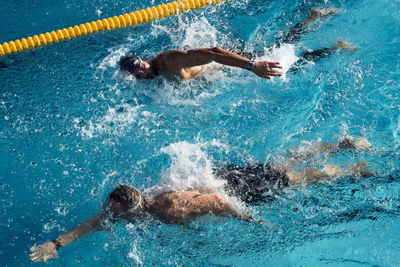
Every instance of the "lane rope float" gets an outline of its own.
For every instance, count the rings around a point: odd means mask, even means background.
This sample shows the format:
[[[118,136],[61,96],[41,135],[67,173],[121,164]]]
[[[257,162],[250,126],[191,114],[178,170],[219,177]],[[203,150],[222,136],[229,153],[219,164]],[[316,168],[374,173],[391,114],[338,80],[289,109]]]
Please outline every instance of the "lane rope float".
[[[103,31],[109,31],[117,29],[141,24],[158,19],[163,18],[190,10],[197,9],[201,7],[217,4],[225,0],[177,0],[177,1],[159,5],[154,7],[147,8],[124,14],[90,22],[36,35],[0,44],[0,57],[3,56],[28,50],[75,38]]]

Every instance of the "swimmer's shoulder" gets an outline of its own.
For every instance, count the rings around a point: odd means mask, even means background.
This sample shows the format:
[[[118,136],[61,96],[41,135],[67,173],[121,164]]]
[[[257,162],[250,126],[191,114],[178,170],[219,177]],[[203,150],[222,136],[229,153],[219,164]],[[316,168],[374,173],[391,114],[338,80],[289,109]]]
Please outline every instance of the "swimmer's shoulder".
[[[174,49],[176,50],[170,50],[162,52],[153,60],[161,70],[170,70],[175,68],[176,66],[175,62],[177,58],[178,57],[184,53],[187,53],[185,52],[186,51]]]
[[[174,56],[174,51],[176,50],[170,50],[162,52],[161,53],[157,55],[157,56],[154,60],[157,64],[161,64],[164,65],[169,62],[167,61],[173,60]]]

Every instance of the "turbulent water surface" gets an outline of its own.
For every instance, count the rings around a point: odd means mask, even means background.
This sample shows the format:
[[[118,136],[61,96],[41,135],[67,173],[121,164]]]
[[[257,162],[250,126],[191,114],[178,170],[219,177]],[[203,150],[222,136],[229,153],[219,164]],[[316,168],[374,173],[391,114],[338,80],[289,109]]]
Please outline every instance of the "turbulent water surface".
[[[119,183],[130,184],[142,190],[165,190],[171,188],[210,188],[222,194],[223,182],[213,175],[213,169],[232,164],[243,165],[251,163],[281,161],[290,153],[303,153],[313,143],[324,141],[337,142],[346,135],[363,136],[371,142],[373,149],[359,153],[349,152],[336,154],[329,162],[343,166],[366,160],[377,175],[369,178],[345,178],[287,188],[274,200],[247,208],[265,221],[266,226],[225,218],[203,218],[186,226],[163,224],[156,220],[116,224],[107,231],[101,231],[59,250],[60,257],[50,262],[57,266],[191,265],[273,265],[288,266],[299,265],[388,266],[399,265],[400,234],[398,230],[400,199],[399,155],[400,135],[399,105],[400,1],[248,1],[228,2],[139,26],[88,36],[0,59],[0,240],[0,259],[3,266],[25,266],[30,264],[29,249],[32,245],[53,239],[96,213],[109,192]],[[150,59],[163,50],[218,46],[225,48],[241,48],[258,55],[258,59],[278,60],[284,66],[285,76],[268,81],[241,69],[225,67],[201,78],[188,81],[158,78],[152,81],[136,80],[116,69],[121,55],[134,52]],[[35,1],[3,1],[0,35],[3,42],[156,5],[162,2],[92,1]],[[338,15],[327,21],[311,24],[306,35],[293,44],[276,42],[288,30],[308,15],[310,8],[334,6],[340,9]],[[353,43],[358,49],[352,53],[341,51],[315,62],[306,60],[293,71],[289,70],[304,52],[333,46],[339,39]],[[300,163],[320,167],[321,160]]]

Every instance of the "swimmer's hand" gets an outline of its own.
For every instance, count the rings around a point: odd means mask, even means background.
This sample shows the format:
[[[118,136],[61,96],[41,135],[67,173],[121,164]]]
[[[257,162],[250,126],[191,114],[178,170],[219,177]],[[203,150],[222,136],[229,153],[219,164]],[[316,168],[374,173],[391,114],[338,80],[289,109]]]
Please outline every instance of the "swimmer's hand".
[[[253,72],[254,73],[260,77],[268,79],[271,79],[272,76],[281,76],[282,74],[283,73],[274,69],[282,69],[279,62],[261,61],[256,61],[252,70]]]
[[[45,264],[48,259],[54,258],[58,258],[57,249],[57,245],[53,242],[47,242],[41,245],[31,247],[30,251],[32,252],[30,255],[30,259],[35,262],[44,261]]]

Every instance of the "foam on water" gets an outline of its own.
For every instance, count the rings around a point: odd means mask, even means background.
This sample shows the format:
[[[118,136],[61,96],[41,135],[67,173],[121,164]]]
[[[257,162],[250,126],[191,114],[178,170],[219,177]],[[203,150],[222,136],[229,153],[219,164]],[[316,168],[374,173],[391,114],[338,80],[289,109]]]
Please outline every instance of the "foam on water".
[[[117,64],[122,56],[126,55],[129,51],[129,46],[126,44],[114,47],[108,49],[109,53],[100,63],[98,67],[98,69],[103,70],[105,70],[109,68],[113,68],[116,69],[118,64]]]
[[[196,17],[189,21],[186,16],[185,20],[180,16],[178,16],[178,27],[169,27],[160,25],[156,25],[152,28],[152,32],[155,36],[160,31],[167,35],[171,40],[173,45],[181,49],[192,49],[206,47],[213,47],[217,45],[219,40],[223,34],[219,32],[214,26],[212,26],[204,16]]]
[[[86,137],[92,138],[98,134],[102,134],[105,133],[115,135],[120,135],[131,125],[136,122],[137,122],[139,111],[143,106],[138,104],[132,105],[126,103],[122,103],[108,109],[106,114],[104,116],[97,118],[92,119],[94,120],[85,121],[80,118],[75,118],[73,121],[75,128],[80,130],[81,134]]]
[[[192,144],[184,141],[182,142],[174,143],[161,149],[161,152],[169,155],[172,161],[170,167],[161,177],[160,183],[165,185],[168,187],[176,189],[185,189],[189,188],[194,189],[200,189],[205,190],[210,189],[217,192],[222,192],[225,184],[222,180],[216,178],[213,174],[213,165],[206,152],[202,148],[207,144],[196,143],[198,144]]]
[[[213,168],[220,164],[267,160],[264,155],[271,151],[286,151],[287,147],[300,143],[295,152],[299,156],[307,155],[315,142],[301,141],[311,140],[335,142],[347,134],[368,137],[378,148],[362,154],[362,158],[386,170],[378,177],[359,179],[343,179],[287,188],[276,200],[256,207],[266,220],[278,224],[282,231],[267,234],[255,225],[235,220],[185,227],[148,221],[114,225],[117,231],[102,231],[60,250],[60,258],[52,261],[55,265],[75,266],[79,261],[81,266],[148,265],[266,265],[294,265],[305,261],[316,266],[326,263],[342,264],[399,265],[393,244],[400,240],[396,230],[399,203],[398,148],[400,144],[400,126],[398,96],[399,65],[397,61],[399,38],[393,35],[399,28],[396,3],[388,1],[380,3],[369,1],[331,3],[348,11],[320,25],[319,29],[307,34],[296,45],[282,44],[278,47],[270,47],[277,32],[285,31],[306,16],[315,3],[304,1],[279,2],[239,1],[201,9],[134,27],[90,36],[5,58],[0,63],[2,97],[0,104],[3,117],[1,187],[3,191],[0,254],[5,266],[25,266],[30,264],[27,250],[31,245],[53,239],[96,212],[102,200],[117,183],[132,184],[141,190],[159,184],[146,192],[176,189],[202,189],[225,195],[223,182],[213,175]],[[157,79],[150,81],[140,81],[119,71],[118,60],[132,50],[150,59],[165,50],[220,46],[225,48],[241,46],[256,54],[266,52],[258,59],[280,61],[285,75],[271,82],[260,79],[245,70],[228,67],[192,81]],[[362,47],[353,54],[338,53],[323,59],[313,68],[290,78],[286,74],[296,60],[297,46],[315,48],[331,46],[340,37]],[[100,3],[80,1],[82,10],[102,11],[104,16],[145,3],[114,2],[106,8]],[[358,160],[353,152],[338,155],[333,162],[341,166]],[[17,36],[18,25],[4,28],[4,42]],[[45,28],[37,28],[19,16],[31,32],[45,32]],[[77,19],[61,13],[56,19]],[[48,11],[49,5],[37,2],[39,8]],[[4,15],[3,22],[19,22]],[[37,26],[42,21],[37,17],[31,16]],[[371,252],[370,243],[377,244]],[[12,10],[6,5],[3,10]]]
[[[283,81],[287,81],[286,74],[287,72],[293,64],[299,60],[295,53],[295,46],[292,44],[283,44],[278,47],[274,46],[271,48],[265,48],[264,51],[265,55],[260,58],[260,60],[265,60],[270,61],[279,62],[282,67],[281,73],[282,71],[283,75],[279,78],[283,80]]]
[[[131,245],[131,250],[128,254],[127,257],[132,260],[135,265],[143,265],[143,263],[141,257],[142,256],[139,249],[138,248],[138,240],[134,240],[136,241]],[[126,228],[127,228],[128,232],[130,230],[134,232],[135,232],[134,227],[132,224],[128,224]]]

